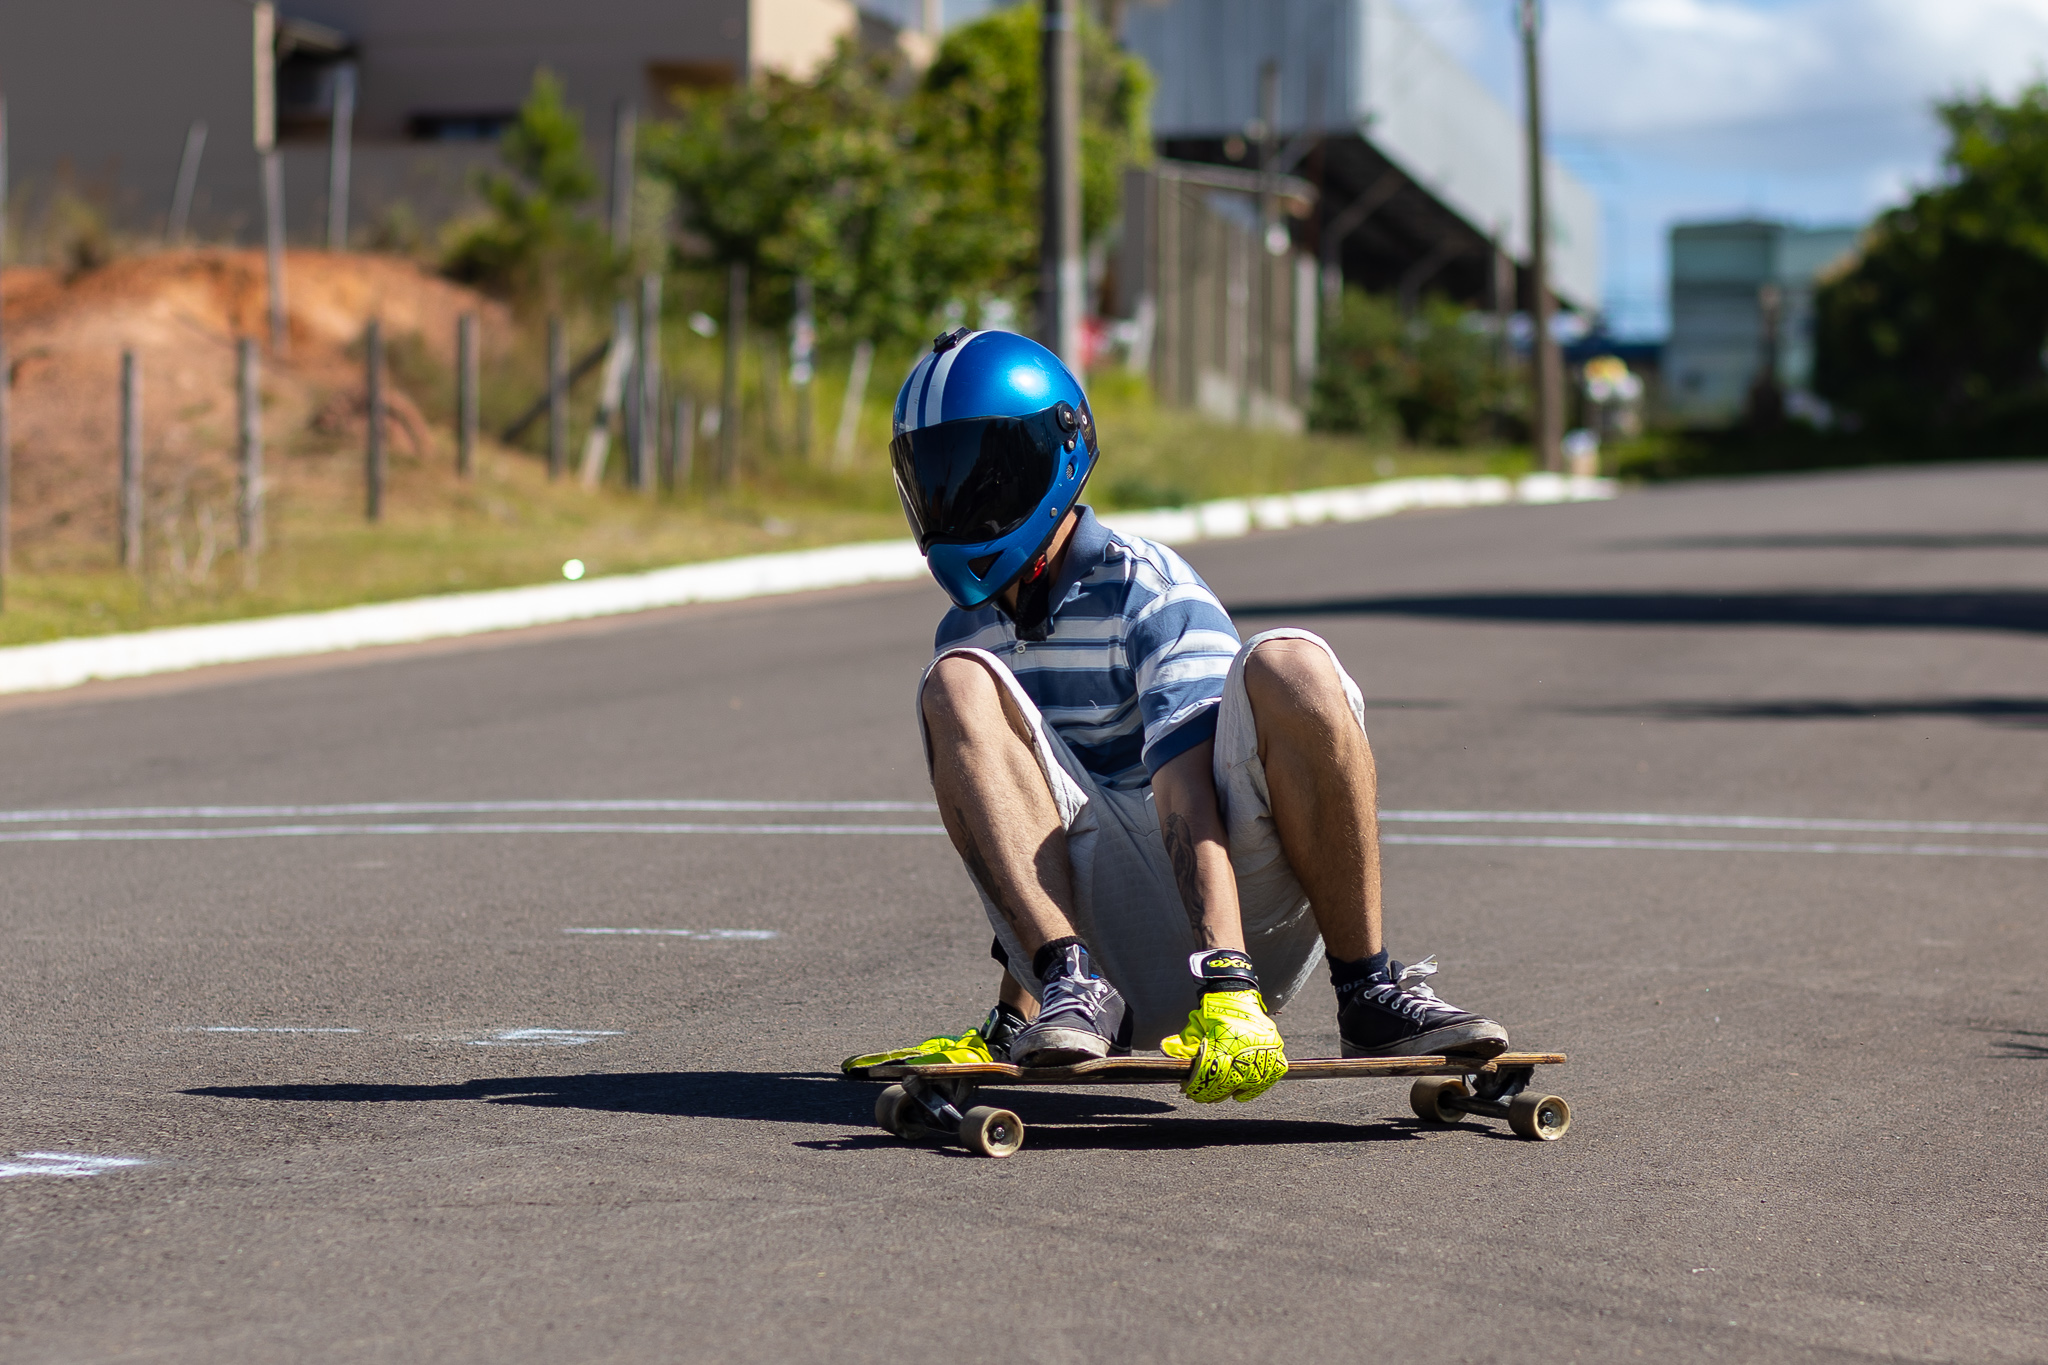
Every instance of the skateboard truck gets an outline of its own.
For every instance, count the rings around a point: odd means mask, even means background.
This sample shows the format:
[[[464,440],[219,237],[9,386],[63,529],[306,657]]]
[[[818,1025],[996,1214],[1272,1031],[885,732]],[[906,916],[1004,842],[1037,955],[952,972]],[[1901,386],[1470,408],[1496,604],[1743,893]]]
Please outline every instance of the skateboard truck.
[[[1024,1125],[1012,1111],[987,1106],[957,1107],[971,1097],[976,1086],[968,1079],[935,1079],[909,1074],[902,1082],[887,1086],[876,1101],[875,1116],[880,1127],[909,1142],[924,1141],[935,1133],[953,1133],[964,1147],[979,1154],[994,1157],[1008,1157],[1022,1146]]]

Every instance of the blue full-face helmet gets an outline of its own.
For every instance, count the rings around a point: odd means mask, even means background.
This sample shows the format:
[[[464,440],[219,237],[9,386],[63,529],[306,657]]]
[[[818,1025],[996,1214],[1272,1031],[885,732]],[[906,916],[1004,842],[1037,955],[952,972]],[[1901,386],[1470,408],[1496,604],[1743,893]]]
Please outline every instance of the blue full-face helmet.
[[[938,338],[904,383],[894,407],[891,453],[894,476],[907,518],[935,579],[957,605],[969,609],[982,606],[1035,565],[1092,473],[1098,455],[1095,426],[1081,385],[1055,354],[1036,342],[1015,333],[961,329]]]

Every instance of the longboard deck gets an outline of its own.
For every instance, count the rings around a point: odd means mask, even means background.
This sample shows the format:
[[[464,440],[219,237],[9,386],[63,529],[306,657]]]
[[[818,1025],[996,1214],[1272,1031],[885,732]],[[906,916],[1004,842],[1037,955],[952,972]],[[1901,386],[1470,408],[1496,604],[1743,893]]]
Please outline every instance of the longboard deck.
[[[849,1074],[868,1080],[898,1081],[913,1077],[934,1080],[970,1080],[992,1085],[1178,1084],[1186,1079],[1191,1062],[1167,1057],[1098,1058],[1066,1067],[1022,1068],[1006,1063],[954,1063],[913,1065],[902,1062],[879,1064]],[[1284,1080],[1326,1080],[1358,1077],[1457,1076],[1492,1074],[1507,1068],[1563,1064],[1568,1059],[1563,1053],[1509,1052],[1484,1061],[1438,1055],[1377,1058],[1313,1058],[1290,1061]]]

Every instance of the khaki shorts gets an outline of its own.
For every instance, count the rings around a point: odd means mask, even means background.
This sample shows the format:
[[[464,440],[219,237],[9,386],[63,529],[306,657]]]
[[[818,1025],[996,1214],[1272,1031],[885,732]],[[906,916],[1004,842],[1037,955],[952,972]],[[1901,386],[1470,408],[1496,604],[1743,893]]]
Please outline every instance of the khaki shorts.
[[[1186,963],[1197,948],[1163,842],[1150,786],[1127,790],[1103,788],[1041,715],[1001,658],[985,650],[961,647],[937,656],[923,677],[944,657],[972,658],[990,671],[1029,726],[1037,759],[1067,835],[1073,875],[1077,933],[1087,943],[1099,971],[1121,991],[1135,1016],[1134,1048],[1151,1049],[1183,1028],[1199,991]],[[1238,889],[1244,934],[1270,1009],[1277,1014],[1308,980],[1322,952],[1322,939],[1305,893],[1284,856],[1274,822],[1243,673],[1250,650],[1274,638],[1308,640],[1328,653],[1362,729],[1363,695],[1324,640],[1308,631],[1284,628],[1260,633],[1244,643],[1230,667],[1220,705],[1214,755],[1214,775]],[[1040,990],[1030,959],[985,890],[976,883],[990,923],[1009,960],[1009,972],[1035,996]]]

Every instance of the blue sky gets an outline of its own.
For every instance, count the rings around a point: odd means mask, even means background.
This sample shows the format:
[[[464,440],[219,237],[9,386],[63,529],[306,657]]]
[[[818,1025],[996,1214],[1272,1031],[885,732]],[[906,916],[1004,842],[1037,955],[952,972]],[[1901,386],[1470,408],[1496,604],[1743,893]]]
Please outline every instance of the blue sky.
[[[1547,0],[1545,86],[1553,151],[1593,188],[1603,203],[1607,305],[1613,329],[1626,335],[1661,336],[1666,324],[1666,233],[1673,222],[1754,214],[1813,224],[1858,223],[1938,176],[1943,139],[1929,109],[1937,98],[1986,90],[2007,97],[2048,67],[2048,0]],[[1514,109],[1522,99],[1511,0],[1398,0],[1416,19]]]

